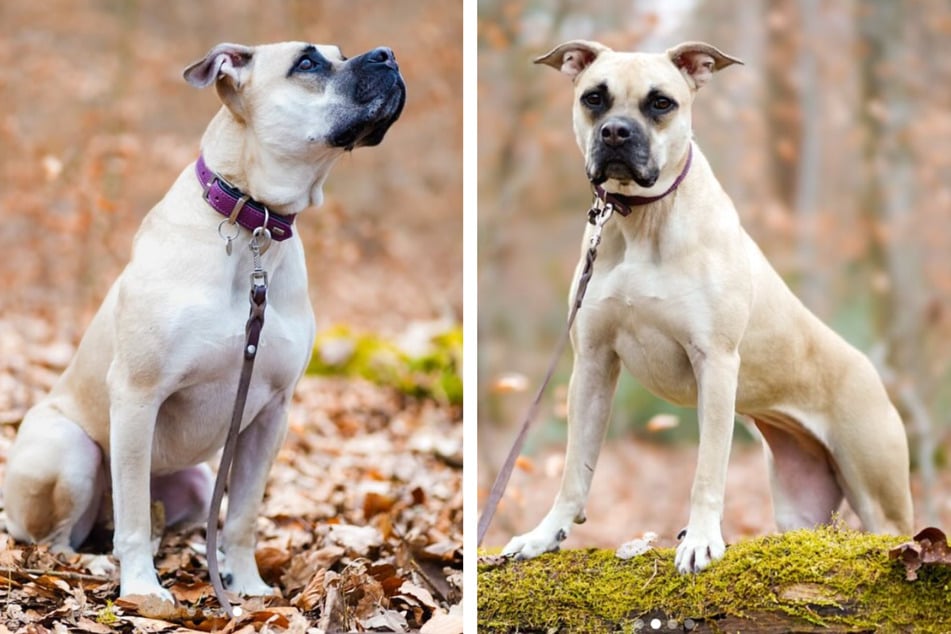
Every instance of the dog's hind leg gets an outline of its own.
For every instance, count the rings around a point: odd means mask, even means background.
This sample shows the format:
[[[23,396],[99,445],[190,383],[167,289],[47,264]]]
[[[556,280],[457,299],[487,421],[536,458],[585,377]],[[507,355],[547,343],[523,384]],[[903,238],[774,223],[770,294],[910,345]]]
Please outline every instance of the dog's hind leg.
[[[908,535],[913,532],[913,511],[909,480],[909,460],[907,439],[901,419],[893,407],[883,399],[866,398],[861,411],[845,412],[842,419],[849,423],[837,425],[833,431],[835,446],[843,448],[836,453],[836,462],[842,485],[849,504],[859,517],[865,529],[872,532]]]
[[[162,502],[165,510],[165,520],[166,526],[188,523],[202,522],[206,520],[211,499],[214,477],[208,465],[204,463],[172,473],[161,475],[153,475],[151,479],[151,495],[153,500]]]
[[[768,465],[775,521],[780,531],[809,528],[828,523],[843,501],[843,492],[832,465],[828,451],[805,431],[793,432],[784,427],[771,424],[760,418],[753,419],[765,441],[764,447]]]
[[[40,404],[28,413],[21,426],[8,458],[4,482],[4,496],[8,531],[16,540],[47,544],[56,552],[71,552],[85,540],[96,521],[107,479],[102,462],[103,452],[81,427],[47,405]]]

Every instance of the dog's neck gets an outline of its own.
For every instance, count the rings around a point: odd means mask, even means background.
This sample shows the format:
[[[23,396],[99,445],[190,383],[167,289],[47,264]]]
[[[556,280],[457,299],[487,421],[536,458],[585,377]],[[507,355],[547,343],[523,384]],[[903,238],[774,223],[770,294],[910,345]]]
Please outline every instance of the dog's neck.
[[[333,165],[342,153],[339,149],[330,148],[311,157],[306,161],[290,161],[277,156],[255,140],[254,135],[248,134],[244,123],[238,121],[226,107],[222,107],[207,127],[201,142],[202,152],[209,167],[242,191],[275,212],[284,215],[297,214],[307,207],[321,205],[323,198],[322,187]]]

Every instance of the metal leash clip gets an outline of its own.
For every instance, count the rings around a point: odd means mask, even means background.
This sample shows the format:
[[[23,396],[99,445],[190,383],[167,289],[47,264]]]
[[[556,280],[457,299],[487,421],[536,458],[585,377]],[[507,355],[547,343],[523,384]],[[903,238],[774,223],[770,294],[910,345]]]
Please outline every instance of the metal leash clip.
[[[601,239],[601,235],[603,228],[606,223],[614,213],[614,204],[607,202],[598,197],[595,201],[588,213],[588,222],[594,226],[590,238],[589,249],[595,249],[599,246]]]
[[[255,269],[259,268],[260,264],[258,258],[267,251],[271,244],[272,238],[268,225],[270,218],[270,214],[268,208],[264,206],[264,219],[261,225],[253,230],[251,240],[249,245],[255,257]]]

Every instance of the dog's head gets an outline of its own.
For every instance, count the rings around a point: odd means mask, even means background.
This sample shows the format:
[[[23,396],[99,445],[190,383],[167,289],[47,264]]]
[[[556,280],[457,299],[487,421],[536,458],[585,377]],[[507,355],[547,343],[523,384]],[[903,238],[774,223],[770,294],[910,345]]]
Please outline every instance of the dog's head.
[[[217,45],[203,58],[184,70],[184,79],[198,88],[214,84],[221,99],[237,120],[253,128],[256,141],[280,151],[282,157],[296,156],[301,158],[331,148],[345,150],[378,144],[401,113],[405,102],[405,86],[393,53],[389,48],[379,47],[353,58],[346,58],[337,46],[312,44],[301,42],[284,42],[253,47],[226,43]]]
[[[574,80],[573,124],[577,142],[586,159],[586,169],[589,180],[598,185],[611,181],[604,187],[610,191],[651,195],[664,190],[677,176],[677,166],[686,154],[691,138],[691,106],[696,93],[718,70],[740,61],[707,44],[696,42],[684,43],[661,54],[617,52],[597,42],[574,40],[562,44],[534,61],[556,68]]]

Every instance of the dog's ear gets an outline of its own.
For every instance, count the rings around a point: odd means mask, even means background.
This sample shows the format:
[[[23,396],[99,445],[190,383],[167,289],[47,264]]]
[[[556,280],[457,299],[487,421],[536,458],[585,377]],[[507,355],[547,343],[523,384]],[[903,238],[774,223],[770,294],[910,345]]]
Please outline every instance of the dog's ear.
[[[668,50],[667,55],[680,70],[695,91],[707,83],[712,77],[713,73],[733,64],[744,64],[740,60],[724,53],[711,45],[701,42],[686,42]]]
[[[221,43],[212,48],[205,57],[187,67],[183,73],[184,79],[193,86],[203,88],[215,83],[220,98],[239,119],[243,119],[244,115],[238,96],[247,76],[253,56],[254,48],[243,45],[228,43]]]
[[[574,79],[592,63],[600,54],[612,50],[597,42],[582,40],[572,40],[558,46],[549,52],[533,60],[537,64],[545,64],[550,66]]]

